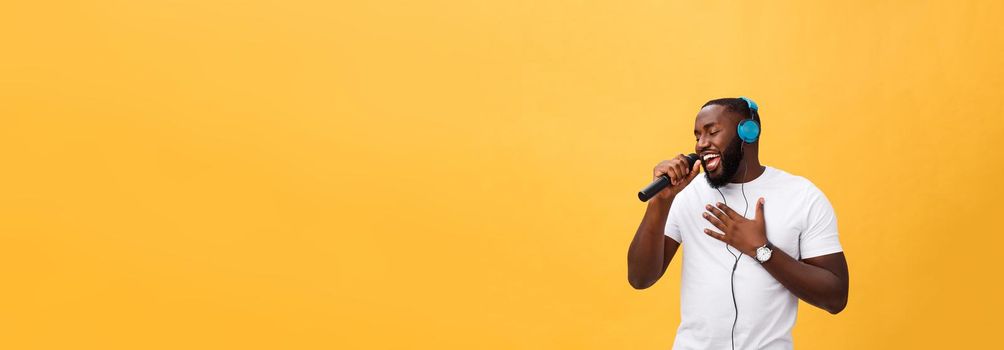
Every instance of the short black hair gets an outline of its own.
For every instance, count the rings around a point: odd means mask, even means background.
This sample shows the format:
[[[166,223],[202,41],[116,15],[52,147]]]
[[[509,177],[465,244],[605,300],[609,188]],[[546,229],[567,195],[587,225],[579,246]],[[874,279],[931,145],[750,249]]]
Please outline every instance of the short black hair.
[[[723,106],[727,111],[739,114],[743,119],[752,118],[759,123],[762,128],[762,122],[760,119],[758,112],[752,113],[746,101],[740,98],[720,98],[711,100],[705,103],[702,108],[712,105],[716,105]]]

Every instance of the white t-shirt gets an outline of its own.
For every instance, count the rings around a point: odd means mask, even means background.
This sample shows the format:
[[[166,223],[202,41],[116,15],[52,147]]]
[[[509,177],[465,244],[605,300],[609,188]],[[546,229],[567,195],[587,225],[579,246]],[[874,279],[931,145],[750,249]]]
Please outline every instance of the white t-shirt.
[[[736,313],[733,302],[730,280],[735,258],[727,251],[725,243],[703,234],[705,228],[721,232],[702,217],[705,205],[723,202],[721,194],[709,185],[702,173],[676,196],[669,213],[665,234],[683,246],[683,261],[681,281],[681,321],[674,343],[674,349],[731,349],[733,323]],[[720,188],[729,207],[751,219],[755,217],[757,199],[763,196],[767,238],[776,247],[796,259],[816,257],[843,251],[838,238],[836,218],[832,206],[822,192],[808,180],[767,166],[764,173],[744,185],[731,183]],[[753,258],[729,246],[733,253],[741,256],[734,278],[735,297],[738,308],[738,321],[734,327],[735,349],[793,349],[791,333],[797,314],[798,299],[775,279]],[[748,207],[744,198],[741,189],[745,191]]]

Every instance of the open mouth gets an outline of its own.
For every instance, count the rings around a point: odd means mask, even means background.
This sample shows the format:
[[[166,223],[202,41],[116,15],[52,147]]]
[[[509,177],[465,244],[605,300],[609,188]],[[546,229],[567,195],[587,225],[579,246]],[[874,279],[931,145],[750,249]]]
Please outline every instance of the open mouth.
[[[712,172],[718,169],[720,165],[721,159],[720,155],[715,153],[710,153],[702,155],[702,162],[704,163],[706,171]]]

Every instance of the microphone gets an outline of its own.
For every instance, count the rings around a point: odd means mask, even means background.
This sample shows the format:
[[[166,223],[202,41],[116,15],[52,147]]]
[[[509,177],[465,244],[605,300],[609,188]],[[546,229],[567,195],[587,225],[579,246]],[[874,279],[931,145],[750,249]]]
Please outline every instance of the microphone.
[[[646,202],[666,187],[671,184],[671,180],[668,175],[664,174],[658,178],[640,191],[638,193],[638,197],[642,202]],[[688,163],[688,169],[692,169],[694,164],[699,158],[698,154],[692,153],[686,156]]]

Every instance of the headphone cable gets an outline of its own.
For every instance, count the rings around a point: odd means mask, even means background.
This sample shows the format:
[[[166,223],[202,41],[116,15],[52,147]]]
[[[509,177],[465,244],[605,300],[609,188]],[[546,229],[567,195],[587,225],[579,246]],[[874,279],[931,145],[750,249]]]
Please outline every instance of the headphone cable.
[[[735,313],[734,321],[730,335],[731,339],[731,346],[733,350],[735,349],[735,343],[734,334],[738,319],[738,306],[735,291],[735,273],[737,269],[739,261],[743,254],[736,254],[732,252],[727,243],[725,243],[725,248],[735,260],[731,273],[730,282],[731,291]],[[741,182],[741,192],[743,196],[745,204],[743,216],[745,218],[748,212],[749,203],[744,190],[744,182]],[[722,198],[725,205],[728,206],[727,200],[722,192],[719,188],[716,188]],[[748,173],[748,163],[744,164],[743,181]],[[742,158],[744,145],[740,144],[740,153]]]

